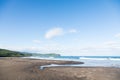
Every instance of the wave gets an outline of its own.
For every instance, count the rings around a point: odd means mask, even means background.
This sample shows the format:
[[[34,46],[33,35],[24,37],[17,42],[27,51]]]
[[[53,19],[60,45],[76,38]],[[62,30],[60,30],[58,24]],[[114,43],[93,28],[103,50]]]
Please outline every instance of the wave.
[[[120,60],[120,58],[108,58],[110,57],[103,58],[98,58],[100,57],[96,58],[92,57],[94,58],[90,57],[92,58],[86,57],[80,57],[80,60]]]
[[[38,59],[43,59],[56,60],[107,60],[120,61],[120,57],[110,56],[112,57],[106,56],[101,56],[103,57],[99,56],[67,56],[53,57],[44,57],[34,56],[36,57],[32,56],[27,58],[31,58]]]
[[[79,59],[86,60],[109,60],[106,58],[87,58],[83,57]]]
[[[119,62],[120,58],[110,58],[110,60],[118,60]]]

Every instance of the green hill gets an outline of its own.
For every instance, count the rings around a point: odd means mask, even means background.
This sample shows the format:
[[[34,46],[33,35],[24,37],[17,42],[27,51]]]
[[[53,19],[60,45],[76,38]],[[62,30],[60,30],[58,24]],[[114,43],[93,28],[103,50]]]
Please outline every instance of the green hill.
[[[0,57],[18,57],[31,56],[31,54],[25,54],[21,52],[8,50],[4,49],[0,49]]]

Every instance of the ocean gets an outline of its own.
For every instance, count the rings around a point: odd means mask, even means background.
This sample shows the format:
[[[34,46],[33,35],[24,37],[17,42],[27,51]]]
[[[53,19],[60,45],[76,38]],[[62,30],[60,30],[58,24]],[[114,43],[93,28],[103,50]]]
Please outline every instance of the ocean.
[[[70,65],[72,64],[68,65],[56,65],[58,64],[45,65],[41,66],[41,68],[46,67],[62,66],[67,66],[82,67],[113,67],[120,68],[120,56],[66,56],[52,57],[45,57],[33,56],[28,58],[40,59],[55,60],[60,60],[73,61],[77,61],[84,62],[84,64],[74,64]]]

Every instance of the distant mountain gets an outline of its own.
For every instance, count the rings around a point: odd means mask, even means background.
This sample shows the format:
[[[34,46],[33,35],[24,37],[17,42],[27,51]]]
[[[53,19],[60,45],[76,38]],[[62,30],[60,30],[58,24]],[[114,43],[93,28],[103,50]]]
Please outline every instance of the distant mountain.
[[[42,54],[44,53],[33,53],[32,56],[45,57],[58,57],[62,55],[54,53],[50,53],[44,54],[46,53]]]
[[[19,57],[32,56],[31,54],[26,54],[21,52],[8,50],[6,49],[0,49],[0,57]]]

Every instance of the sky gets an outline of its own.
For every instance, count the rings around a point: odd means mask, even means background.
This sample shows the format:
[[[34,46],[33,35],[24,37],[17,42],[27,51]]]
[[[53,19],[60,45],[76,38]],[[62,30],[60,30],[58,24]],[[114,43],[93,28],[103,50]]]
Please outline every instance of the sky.
[[[43,53],[57,53],[62,55],[85,56],[120,56],[120,0],[0,0],[0,48],[13,50],[20,51],[30,52]]]

